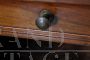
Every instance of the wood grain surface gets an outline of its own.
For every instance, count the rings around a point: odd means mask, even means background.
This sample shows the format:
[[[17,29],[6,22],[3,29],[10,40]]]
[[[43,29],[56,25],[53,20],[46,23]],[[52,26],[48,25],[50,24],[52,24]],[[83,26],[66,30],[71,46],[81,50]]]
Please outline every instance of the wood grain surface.
[[[89,45],[90,43],[90,6],[88,5],[84,5],[68,4],[63,4],[65,3],[60,4],[43,2],[44,3],[36,2],[25,2],[23,1],[19,2],[13,1],[7,2],[9,1],[3,2],[5,1],[0,1],[0,24],[1,28],[3,25],[3,28],[6,27],[4,28],[9,27],[11,27],[11,29],[7,30],[9,31],[5,31],[2,28],[1,31],[2,29],[4,32],[0,35],[7,36],[12,35],[12,33],[10,32],[12,28],[17,28],[21,28],[22,30],[27,29],[32,29],[29,31],[33,30],[35,36],[39,36],[36,34],[40,34],[34,31],[37,30],[39,30],[41,35],[41,36],[35,38],[38,38],[40,40],[48,40],[48,36],[47,35],[49,34],[47,34],[50,30],[52,33],[55,32],[59,32],[57,33],[61,32],[60,29],[62,30],[65,36],[65,42],[68,43],[74,44]],[[40,11],[44,9],[46,9],[52,12],[53,12],[53,14],[57,16],[57,20],[58,20],[56,24],[51,26],[47,32],[43,33],[42,30],[38,29],[38,28],[35,23],[35,21],[39,16]],[[56,39],[54,39],[53,39],[54,43],[56,40],[57,42],[60,40],[57,40],[58,37],[57,37],[58,35],[53,34],[53,36],[54,38],[56,35]],[[22,38],[26,36],[25,34],[20,34],[21,39]],[[20,29],[19,33],[22,32]],[[43,37],[46,36],[47,36],[47,38]],[[86,1],[88,0],[84,0]],[[25,32],[27,32],[26,30]],[[30,37],[32,37],[31,35]],[[42,35],[43,34],[45,35]]]
[[[90,0],[22,0],[25,1],[34,1],[45,2],[49,2],[56,3],[60,3],[73,4],[79,4],[84,5],[82,4],[86,5],[90,5]]]
[[[13,1],[19,1],[30,2],[43,2],[56,3],[60,3],[71,4],[75,4],[86,5],[90,5],[90,0],[15,0]],[[12,1],[14,0],[12,0],[10,0],[10,1]],[[4,1],[9,1],[7,0]]]

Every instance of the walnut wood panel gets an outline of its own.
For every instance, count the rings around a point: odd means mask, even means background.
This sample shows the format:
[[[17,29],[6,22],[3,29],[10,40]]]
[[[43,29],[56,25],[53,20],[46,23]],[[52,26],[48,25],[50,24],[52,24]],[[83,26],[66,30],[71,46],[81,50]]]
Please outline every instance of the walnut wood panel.
[[[68,5],[62,4],[62,5],[43,3],[26,3],[22,2],[24,3],[17,2],[7,3],[2,3],[1,1],[0,6],[0,25],[3,26],[8,26],[17,27],[21,28],[19,27],[25,28],[38,29],[35,23],[35,21],[39,16],[40,11],[44,9],[47,9],[51,11],[57,16],[58,20],[57,24],[52,26],[50,27],[52,27],[52,31],[59,31],[60,28],[62,28],[64,32],[73,33],[81,34],[85,34],[90,35],[90,6],[84,6]]]
[[[62,4],[60,3],[68,4],[72,4],[85,5],[90,5],[90,0],[0,0],[0,1],[7,2],[12,1],[23,2],[23,1],[26,2],[40,2],[51,3]]]
[[[56,3],[60,3],[73,4],[79,4],[90,5],[90,0],[19,0],[22,1],[32,1],[37,2],[35,1],[40,2],[47,2]]]
[[[65,4],[61,4],[47,3],[31,2],[14,2],[16,1],[5,2],[1,1],[0,4],[0,26],[7,27],[9,26],[13,28],[17,27],[18,28],[30,29],[35,30],[39,30],[35,24],[35,21],[38,17],[41,10],[46,9],[50,10],[52,12],[58,17],[58,21],[56,25],[51,26],[50,28],[52,32],[58,32],[58,34],[60,30],[58,29],[62,29],[64,33],[66,33],[71,34],[67,36],[66,35],[66,39],[65,42],[75,44],[87,45],[90,44],[89,42],[90,38],[88,38],[90,35],[90,6],[83,5],[79,5]],[[48,40],[48,39],[44,37],[48,35],[49,34],[44,33],[44,35],[41,36],[41,35],[39,37],[35,37],[41,40]],[[12,30],[10,30],[6,32],[2,32],[1,36],[2,35],[6,35],[4,36],[8,35],[6,36],[10,35],[11,37],[12,33],[10,31]],[[25,34],[20,34],[21,39],[22,38],[26,36]],[[59,37],[57,37],[59,35],[57,35],[56,34],[56,39],[53,39],[54,41],[58,41],[60,40],[55,40]],[[40,33],[35,33],[35,32],[34,30],[34,35],[38,36],[39,35],[36,35]],[[40,34],[43,34],[43,32],[40,30],[41,33]],[[72,35],[75,34],[74,37]],[[18,31],[21,32],[23,31]],[[32,37],[31,35],[30,37]]]

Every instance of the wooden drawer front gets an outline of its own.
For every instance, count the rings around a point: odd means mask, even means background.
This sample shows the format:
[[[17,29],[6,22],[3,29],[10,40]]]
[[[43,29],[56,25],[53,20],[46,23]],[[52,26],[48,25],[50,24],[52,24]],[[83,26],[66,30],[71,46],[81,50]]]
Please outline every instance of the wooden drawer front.
[[[46,2],[57,3],[61,3],[74,4],[79,4],[90,5],[90,0],[20,0],[23,1],[32,1],[36,2],[34,1],[41,2]]]
[[[66,34],[67,38],[69,36],[69,38],[75,38],[75,40],[79,40],[79,39],[82,40],[90,40],[90,35],[89,37],[90,33],[90,6],[86,6],[82,5],[84,6],[80,5],[82,6],[77,5],[63,4],[59,5],[61,4],[46,3],[32,2],[0,2],[0,26],[6,27],[17,28],[23,29],[21,30],[19,30],[23,32],[21,33],[25,32],[26,34],[26,31],[23,31],[22,30],[26,29],[31,29],[33,30],[35,35],[40,34],[44,34],[43,36],[45,36],[45,34],[47,35],[48,31],[46,31],[47,33],[43,32],[36,26],[35,21],[38,17],[41,10],[46,9],[52,12],[57,16],[58,20],[57,24],[55,25],[51,25],[53,26],[49,27],[53,29],[51,31],[60,33],[59,32],[60,30],[58,29],[62,29],[64,33],[70,33],[72,35],[68,35]],[[35,33],[34,29],[35,30],[39,30],[40,33]],[[0,34],[3,35],[8,35],[10,34],[5,34],[5,31],[4,34]],[[9,28],[8,32],[12,31]],[[86,44],[87,43],[83,43],[82,41],[82,44]],[[22,35],[25,36],[22,34],[21,36],[22,38]],[[80,43],[80,42],[78,43],[79,45]],[[43,37],[38,37],[41,38]],[[76,35],[73,35],[74,34]],[[76,37],[73,37],[74,36]],[[76,38],[77,36],[77,39]],[[87,37],[89,38],[86,38]]]
[[[24,28],[38,29],[38,28],[35,23],[35,21],[39,16],[40,11],[44,9],[46,9],[53,12],[57,17],[58,19],[58,21],[56,25],[51,26],[53,29],[53,31],[58,31],[58,27],[60,27],[65,31],[63,32],[75,33],[82,34],[86,34],[90,35],[90,27],[89,29],[90,25],[90,6],[77,6],[73,5],[75,6],[69,5],[62,5],[64,4],[60,5],[51,4],[37,3],[22,3],[18,2],[20,3],[10,3],[0,4],[0,25],[5,26],[19,27]]]

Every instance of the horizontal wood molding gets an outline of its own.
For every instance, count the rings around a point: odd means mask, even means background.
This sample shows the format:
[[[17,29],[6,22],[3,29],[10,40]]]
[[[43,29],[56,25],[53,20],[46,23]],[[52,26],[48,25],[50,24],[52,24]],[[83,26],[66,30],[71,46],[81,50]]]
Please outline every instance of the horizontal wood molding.
[[[42,30],[24,29],[24,28],[16,28],[16,27],[5,27],[5,26],[0,26],[0,34],[1,36],[11,36],[11,37],[16,37],[16,38],[26,38],[26,39],[34,39],[35,40],[49,41],[49,38],[52,38],[52,40],[51,41],[59,43],[62,42],[61,40],[63,39],[64,40],[63,43],[67,43],[67,44],[85,45],[85,46],[89,46],[90,45],[90,36],[87,36],[88,35],[70,34],[70,33],[64,33],[64,32],[52,32],[52,31],[51,32],[50,31],[41,31]],[[51,35],[49,33],[51,33]],[[64,35],[62,36],[62,34]],[[63,37],[64,36],[64,37]]]

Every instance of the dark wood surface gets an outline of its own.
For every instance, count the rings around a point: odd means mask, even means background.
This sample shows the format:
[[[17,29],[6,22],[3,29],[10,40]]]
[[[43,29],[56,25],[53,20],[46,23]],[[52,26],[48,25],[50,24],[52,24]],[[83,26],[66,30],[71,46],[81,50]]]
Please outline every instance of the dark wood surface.
[[[90,5],[90,0],[16,0],[19,1],[24,1],[31,2],[29,1],[40,2],[44,2],[57,3],[62,3],[71,4],[75,4],[86,5]]]
[[[90,10],[89,1],[87,3],[87,0],[82,0],[83,1],[79,3],[86,3],[85,4],[87,5],[81,4],[83,5],[74,4],[60,3],[62,4],[57,3],[41,2],[34,2],[28,1],[30,2],[22,1],[5,1],[7,2],[3,1],[0,1],[0,20],[1,32],[2,30],[1,35],[6,36],[12,36],[12,31],[14,28],[16,32],[20,32],[18,33],[19,37],[23,38],[27,38],[26,34],[28,29],[29,31],[30,32],[32,31],[36,39],[41,40],[45,40],[45,41],[47,40],[48,42],[48,38],[49,36],[48,35],[49,31],[56,34],[53,34],[53,40],[54,42],[58,42],[59,40],[59,36],[58,34],[60,33],[60,29],[62,29],[65,37],[64,36],[65,40],[64,38],[65,42],[64,40],[65,43],[73,44],[86,45],[90,45]],[[43,31],[37,28],[36,24],[35,26],[35,21],[38,17],[41,10],[44,10],[42,9],[46,9],[52,12],[58,17],[58,21],[56,25],[52,25],[49,29],[52,29],[48,31]],[[32,34],[29,33],[29,37],[30,39],[32,38]],[[81,0],[75,0],[77,3],[79,1]],[[71,1],[71,2],[73,1],[74,3],[74,0],[70,1],[72,0],[70,0],[67,2]],[[49,1],[53,1],[55,0],[51,0]],[[56,0],[58,1],[60,0]],[[40,37],[37,37],[38,36]]]

